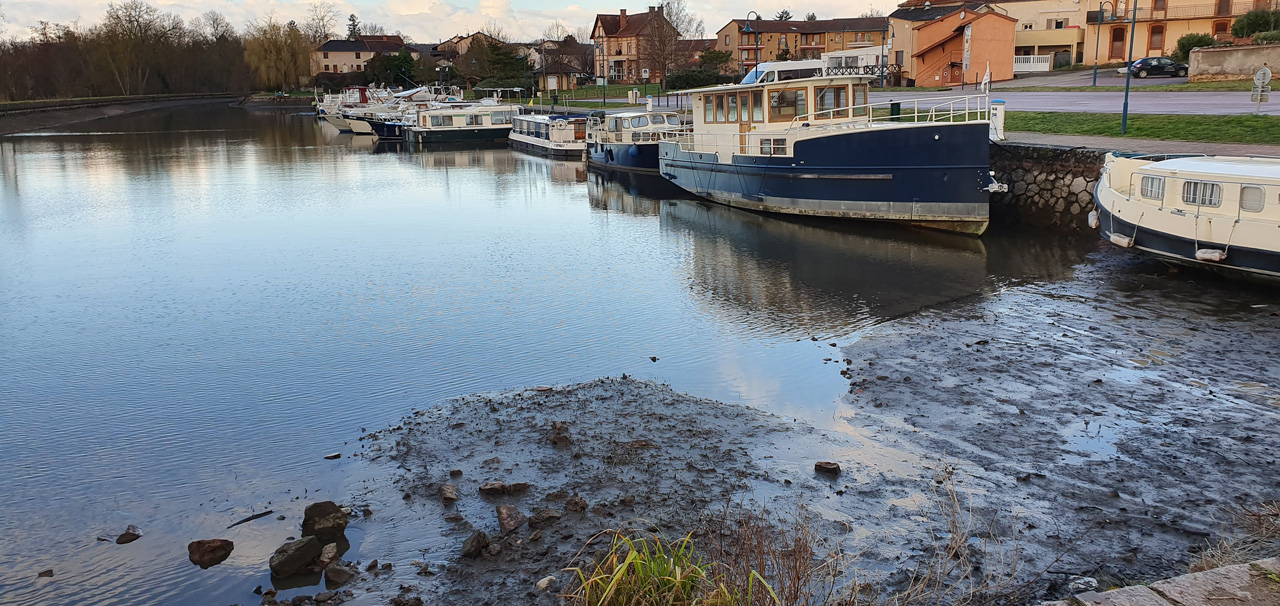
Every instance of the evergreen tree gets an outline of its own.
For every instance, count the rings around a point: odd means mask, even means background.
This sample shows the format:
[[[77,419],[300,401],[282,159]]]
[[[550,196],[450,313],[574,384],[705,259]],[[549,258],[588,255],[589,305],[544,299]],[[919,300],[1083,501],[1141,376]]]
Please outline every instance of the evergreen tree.
[[[361,32],[361,25],[356,15],[350,13],[348,21],[348,32],[347,36],[349,40],[357,40]]]
[[[775,20],[786,21],[791,21],[793,17],[788,9],[784,9],[775,14]]]
[[[808,21],[816,21],[817,17],[815,13],[811,12],[805,16],[805,20]]]

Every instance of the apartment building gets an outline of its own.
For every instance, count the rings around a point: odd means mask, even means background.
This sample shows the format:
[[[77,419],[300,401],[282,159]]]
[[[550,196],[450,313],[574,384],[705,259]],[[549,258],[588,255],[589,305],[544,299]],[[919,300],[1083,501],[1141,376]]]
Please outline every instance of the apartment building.
[[[759,62],[774,60],[781,55],[795,59],[819,58],[822,53],[878,46],[882,45],[887,38],[888,19],[884,17],[870,17],[806,21],[790,21],[755,19],[735,19],[719,29],[715,43],[715,50],[729,51],[739,72],[745,72]],[[903,57],[899,54],[890,54],[889,63],[894,63],[895,59],[901,64]]]

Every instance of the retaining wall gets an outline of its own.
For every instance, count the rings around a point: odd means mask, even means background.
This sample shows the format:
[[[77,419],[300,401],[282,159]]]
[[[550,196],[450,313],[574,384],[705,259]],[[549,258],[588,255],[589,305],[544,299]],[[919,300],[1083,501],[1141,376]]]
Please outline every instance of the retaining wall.
[[[1189,67],[1190,82],[1251,79],[1259,68],[1267,65],[1274,72],[1280,71],[1280,43],[1260,45],[1212,47],[1194,49],[1190,54]]]
[[[990,212],[993,223],[1025,225],[1058,231],[1075,232],[1088,230],[1086,217],[1094,208],[1094,188],[1099,178],[1106,154],[1105,150],[1044,145],[1020,144],[992,141],[990,149],[990,163],[997,181],[1009,185],[1009,192],[992,194]]]

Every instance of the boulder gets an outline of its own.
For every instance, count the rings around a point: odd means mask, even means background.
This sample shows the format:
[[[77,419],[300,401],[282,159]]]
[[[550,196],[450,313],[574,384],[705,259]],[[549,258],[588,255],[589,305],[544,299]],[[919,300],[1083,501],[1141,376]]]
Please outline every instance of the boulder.
[[[525,524],[528,518],[513,505],[497,505],[496,512],[503,536],[509,534]]]
[[[546,527],[556,523],[561,518],[561,514],[554,509],[547,508],[536,512],[529,518],[528,523],[531,528],[538,529]]]
[[[333,562],[324,568],[325,586],[329,589],[334,589],[347,584],[358,575],[358,571],[351,567],[344,565],[340,562]]]
[[[478,557],[489,544],[490,540],[488,536],[485,532],[477,530],[467,539],[463,542],[462,549],[462,556],[471,558]]]
[[[313,562],[321,555],[322,547],[318,539],[314,536],[304,536],[302,539],[286,543],[277,549],[270,558],[269,565],[272,574],[282,578],[290,576]]]
[[[189,561],[205,570],[226,560],[233,551],[234,545],[233,541],[222,539],[192,541],[188,546]]]
[[[334,543],[329,543],[324,546],[317,561],[317,569],[323,569],[338,559],[338,545]]]
[[[311,504],[305,509],[302,527],[302,537],[313,536],[322,541],[328,542],[343,537],[349,518],[348,512],[331,501],[324,501]]]
[[[450,483],[445,483],[440,486],[439,494],[442,501],[445,505],[452,504],[458,500],[459,496],[459,489],[457,485]]]
[[[124,533],[118,536],[115,541],[118,544],[128,544],[142,537],[141,533],[138,527],[134,525],[129,525]]]
[[[498,481],[490,481],[482,484],[478,489],[481,494],[493,496],[498,495],[505,494],[507,489],[505,483]]]
[[[828,462],[824,461],[815,463],[815,472],[833,475],[839,475],[841,472],[840,466],[834,462]]]

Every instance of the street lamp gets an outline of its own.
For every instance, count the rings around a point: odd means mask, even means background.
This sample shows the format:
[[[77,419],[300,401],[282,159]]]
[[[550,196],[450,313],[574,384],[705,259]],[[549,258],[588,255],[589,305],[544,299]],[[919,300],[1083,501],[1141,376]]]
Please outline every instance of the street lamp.
[[[896,34],[894,30],[893,24],[889,22],[887,16],[885,23],[886,27],[882,31],[882,45],[884,59],[880,67],[880,88],[884,88],[887,74],[888,58],[888,42],[885,36],[887,32],[890,40],[896,38]]]
[[[437,71],[438,79],[437,77],[438,86],[443,86],[443,74],[448,68],[444,66],[438,66],[434,69]]]
[[[1132,74],[1131,70],[1134,41],[1136,37],[1136,15],[1138,11],[1137,1],[1135,0],[1132,10],[1128,35],[1129,35],[1130,42],[1125,72],[1126,76],[1125,94],[1122,114],[1121,133],[1122,137],[1127,131],[1127,118],[1129,103],[1130,85]]]
[[[758,12],[752,10],[747,13],[746,23],[741,32],[746,34],[755,33],[755,64],[758,65],[760,61],[760,54],[761,50],[760,41],[760,25],[761,17]],[[746,70],[743,67],[743,61],[740,54],[739,60],[740,66],[740,73],[745,75]],[[753,29],[751,21],[751,15],[755,14],[756,27]]]
[[[1117,17],[1117,10],[1114,0],[1103,0],[1099,5],[1097,28],[1097,33],[1095,43],[1095,63],[1093,73],[1093,86],[1097,85],[1098,66],[1100,46],[1100,39],[1103,21],[1106,14],[1106,8],[1109,4],[1111,8],[1111,16],[1109,20],[1114,21]]]

